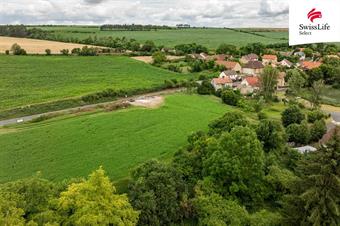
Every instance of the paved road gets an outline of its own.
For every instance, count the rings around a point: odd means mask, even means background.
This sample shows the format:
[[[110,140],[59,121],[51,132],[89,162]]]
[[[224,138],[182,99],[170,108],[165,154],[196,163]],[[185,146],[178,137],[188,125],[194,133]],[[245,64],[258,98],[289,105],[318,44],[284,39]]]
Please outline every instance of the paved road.
[[[117,100],[109,102],[87,105],[79,107],[67,109],[45,113],[28,116],[27,116],[5,120],[0,121],[0,127],[3,126],[17,124],[27,122],[40,117],[41,116],[55,114],[69,114],[78,111],[90,109],[101,106],[109,104],[117,104],[125,102],[131,100],[135,100],[142,97],[154,96],[168,94],[179,92],[183,91],[185,89],[181,88],[177,88],[179,89],[170,89],[157,92],[148,93],[134,96],[125,98],[121,98]]]

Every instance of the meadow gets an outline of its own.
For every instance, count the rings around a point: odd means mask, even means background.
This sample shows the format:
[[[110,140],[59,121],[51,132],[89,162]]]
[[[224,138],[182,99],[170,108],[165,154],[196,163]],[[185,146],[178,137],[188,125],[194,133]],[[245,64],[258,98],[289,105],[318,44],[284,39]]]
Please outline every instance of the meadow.
[[[167,79],[176,79],[181,80],[188,79],[190,75],[185,75],[176,73],[161,69],[127,57],[109,56],[88,57],[70,56],[10,56],[0,55],[0,110],[9,109],[17,107],[69,98],[77,97],[109,88],[116,90],[124,90],[145,89],[160,86]]]
[[[153,158],[168,159],[185,144],[188,135],[199,130],[206,130],[211,121],[221,116],[226,112],[234,108],[221,104],[218,98],[211,96],[204,96],[180,94],[166,96],[164,104],[156,109],[148,109],[135,107],[113,112],[89,113],[79,116],[70,116],[52,119],[37,123],[28,123],[23,125],[0,129],[0,182],[8,181],[31,176],[39,170],[46,179],[59,180],[68,178],[85,176],[95,169],[102,165],[114,181],[128,176],[130,170],[138,164]]]
[[[280,38],[286,38],[288,33],[284,32],[263,32],[266,37],[262,37],[251,34],[240,32],[234,30],[219,28],[206,28],[184,29],[141,31],[100,31],[99,27],[64,26],[44,26],[42,27],[37,27],[45,30],[52,31],[54,35],[64,38],[73,38],[84,39],[90,36],[104,37],[108,37],[109,36],[122,38],[123,37],[136,39],[137,41],[142,42],[148,40],[152,40],[158,45],[163,45],[167,47],[173,47],[178,44],[195,43],[203,45],[211,49],[215,49],[222,43],[232,44],[239,47],[246,45],[249,43],[260,42],[264,44],[287,42],[287,40],[283,40]],[[271,33],[275,33],[275,35],[271,35]]]

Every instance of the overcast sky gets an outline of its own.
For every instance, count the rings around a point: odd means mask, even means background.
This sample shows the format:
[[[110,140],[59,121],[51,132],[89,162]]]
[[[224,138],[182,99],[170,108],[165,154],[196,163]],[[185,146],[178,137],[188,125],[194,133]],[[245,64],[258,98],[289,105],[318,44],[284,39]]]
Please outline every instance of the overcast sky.
[[[288,27],[288,1],[284,0],[0,0],[0,24],[81,24],[118,24],[127,23],[144,24],[175,25],[178,23],[186,23],[196,26],[231,27]]]

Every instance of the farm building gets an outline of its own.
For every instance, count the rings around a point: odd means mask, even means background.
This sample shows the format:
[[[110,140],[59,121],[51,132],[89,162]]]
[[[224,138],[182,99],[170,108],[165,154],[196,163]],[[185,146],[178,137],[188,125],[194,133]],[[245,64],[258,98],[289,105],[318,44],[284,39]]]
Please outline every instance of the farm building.
[[[250,61],[243,67],[242,72],[245,74],[251,75],[258,74],[262,73],[264,66],[262,63],[263,62],[257,61]]]
[[[300,67],[304,70],[309,70],[320,67],[322,63],[318,61],[302,61],[300,65]]]
[[[255,76],[246,76],[242,81],[239,87],[241,93],[244,94],[249,94],[254,92],[258,90],[259,88],[259,77]]]
[[[242,69],[241,65],[237,62],[229,61],[218,61],[220,60],[216,61],[216,64],[224,66],[227,70],[233,70],[237,72],[240,72]]]
[[[264,65],[273,65],[277,63],[277,56],[275,55],[263,55],[262,57],[262,61]]]
[[[258,61],[259,58],[258,55],[254,54],[247,54],[249,55],[242,56],[242,59],[241,57],[240,61],[242,64],[246,64],[251,61]]]

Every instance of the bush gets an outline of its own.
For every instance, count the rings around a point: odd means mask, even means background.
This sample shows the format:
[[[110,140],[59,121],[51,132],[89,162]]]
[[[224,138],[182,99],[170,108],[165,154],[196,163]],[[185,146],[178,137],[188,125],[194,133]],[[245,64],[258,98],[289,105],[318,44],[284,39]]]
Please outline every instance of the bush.
[[[79,48],[75,48],[73,49],[72,49],[71,53],[73,54],[77,54],[78,55],[81,51],[81,49]]]
[[[304,115],[299,107],[295,105],[291,105],[293,106],[290,106],[282,112],[282,124],[286,127],[287,127],[292,124],[299,124],[305,119],[305,115]]]
[[[27,54],[25,50],[21,48],[21,46],[16,43],[12,45],[11,50],[12,51],[14,55],[25,55]]]
[[[320,140],[327,131],[327,129],[326,124],[324,120],[316,120],[312,125],[310,129],[311,139],[311,141],[315,141],[316,142]]]
[[[63,55],[69,55],[69,50],[67,49],[63,49],[59,52]]]
[[[309,111],[307,114],[308,121],[309,123],[313,123],[318,120],[320,120],[324,118],[325,118],[325,117],[324,113],[318,110],[313,110],[315,111]]]
[[[214,93],[214,88],[211,83],[207,80],[203,81],[201,85],[198,86],[197,90],[198,94],[203,95],[209,95]]]
[[[174,72],[181,73],[182,71],[180,67],[176,65],[171,64],[169,65],[168,65],[167,69]]]
[[[6,55],[9,55],[10,53],[9,49],[8,51],[7,49],[5,52]]]
[[[261,111],[262,112],[258,112],[257,115],[258,119],[261,120],[267,119],[268,117],[265,113]]]
[[[51,50],[49,49],[45,49],[46,56],[47,54],[48,56],[51,55]]]
[[[288,137],[288,140],[291,142],[295,142],[296,144],[300,144],[304,145],[309,143],[311,135],[310,134],[310,130],[306,121],[302,122],[300,125],[295,123],[291,124],[286,128],[286,132]]]
[[[223,102],[229,105],[233,106],[237,106],[239,101],[240,101],[241,97],[240,93],[231,89],[228,89],[222,92],[222,96],[221,97]]]
[[[166,55],[164,55],[166,54],[160,51],[156,51],[158,52],[154,52],[152,55],[153,63],[157,65],[158,63],[158,65],[166,61],[167,59]]]

